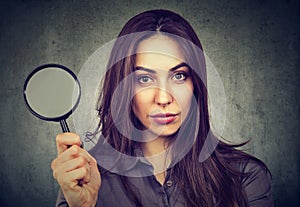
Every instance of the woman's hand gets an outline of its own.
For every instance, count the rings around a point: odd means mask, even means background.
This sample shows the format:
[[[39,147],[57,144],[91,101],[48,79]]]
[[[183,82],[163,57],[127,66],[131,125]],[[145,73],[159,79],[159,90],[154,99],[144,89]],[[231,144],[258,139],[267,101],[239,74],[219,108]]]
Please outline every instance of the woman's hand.
[[[64,133],[62,134],[58,134],[56,138],[57,149],[58,153],[58,157],[52,162],[51,167],[53,171],[53,175],[59,184],[62,190],[66,200],[70,207],[82,206],[86,207],[95,206],[97,201],[98,193],[101,183],[100,174],[98,170],[96,160],[85,150],[80,147],[81,143],[80,139],[78,135],[74,133]]]

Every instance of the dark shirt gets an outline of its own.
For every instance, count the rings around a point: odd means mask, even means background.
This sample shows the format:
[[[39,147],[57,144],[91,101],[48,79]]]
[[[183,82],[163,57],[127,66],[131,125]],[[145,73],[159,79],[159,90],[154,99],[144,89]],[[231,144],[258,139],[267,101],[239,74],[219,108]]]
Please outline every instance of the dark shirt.
[[[162,185],[157,181],[154,175],[138,177],[128,177],[129,181],[137,188],[137,191],[144,207],[183,207],[187,205],[181,192],[176,188],[177,184],[175,180],[167,172],[165,183]],[[248,173],[242,179],[242,186],[243,186],[248,199],[248,205],[251,207],[269,207],[274,206],[272,197],[270,176],[266,169],[260,165],[255,161],[250,161],[246,162],[234,163],[242,173]],[[119,174],[107,171],[103,174],[100,169],[102,182],[98,195],[97,207],[133,207],[134,205],[127,196],[127,192],[123,187]],[[67,207],[68,205],[61,190],[59,192],[56,204],[57,207]],[[138,160],[131,169],[139,165],[150,165],[144,160]]]

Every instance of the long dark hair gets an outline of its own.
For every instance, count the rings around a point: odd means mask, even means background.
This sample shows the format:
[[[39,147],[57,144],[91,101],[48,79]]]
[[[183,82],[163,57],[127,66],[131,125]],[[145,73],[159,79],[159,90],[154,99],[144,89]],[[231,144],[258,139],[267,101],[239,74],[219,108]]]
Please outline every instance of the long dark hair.
[[[122,80],[131,73],[133,72],[135,59],[134,52],[139,42],[159,32],[176,36],[193,43],[194,47],[190,44],[180,43],[190,67],[192,68],[191,75],[194,86],[194,94],[197,104],[192,106],[186,120],[181,127],[184,133],[185,139],[193,139],[193,144],[189,150],[182,159],[170,169],[171,175],[175,178],[188,206],[247,206],[247,199],[241,183],[242,173],[232,163],[247,161],[251,159],[255,160],[260,164],[266,167],[261,161],[242,151],[235,149],[245,144],[232,145],[219,141],[217,147],[205,161],[199,163],[199,155],[205,142],[208,137],[213,141],[217,139],[210,131],[209,115],[208,110],[208,99],[206,83],[206,69],[204,55],[202,51],[202,46],[194,30],[186,20],[176,13],[166,10],[151,10],[139,14],[128,21],[121,31],[113,47],[108,65],[108,69],[104,79],[103,88],[100,95],[97,108],[100,121],[95,134],[100,131],[107,138],[107,142],[113,147],[120,152],[129,155],[134,155],[134,150],[138,143],[120,133],[116,125],[122,125],[123,129],[127,130],[126,134],[133,134],[132,124],[125,120],[121,116],[113,118],[111,105],[114,92]],[[118,90],[118,108],[115,108],[117,114],[123,114],[128,110],[131,117],[131,121],[138,125],[137,121],[130,107],[131,102],[131,98],[134,92],[131,79],[126,79],[128,87]],[[128,196],[136,206],[143,206],[134,187],[125,176],[120,176],[124,186],[129,191]],[[136,34],[134,38],[127,38],[126,36],[132,34]],[[129,55],[123,58],[124,53]],[[174,148],[179,147],[175,145]]]

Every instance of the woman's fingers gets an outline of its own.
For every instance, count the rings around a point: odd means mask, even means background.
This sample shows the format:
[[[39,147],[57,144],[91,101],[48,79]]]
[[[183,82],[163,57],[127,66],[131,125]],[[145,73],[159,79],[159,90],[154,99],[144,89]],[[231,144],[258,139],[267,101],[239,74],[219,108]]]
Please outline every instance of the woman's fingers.
[[[69,133],[65,133],[59,134],[56,136],[57,150],[59,155],[60,154],[69,148],[69,147],[74,145],[81,146],[81,142],[80,138],[77,134],[68,132]]]
[[[77,134],[73,133],[65,133],[57,135],[56,140],[58,155],[56,159],[52,161],[51,167],[53,171],[53,175],[61,187],[62,190],[66,199],[71,206],[81,206],[85,203],[90,203],[94,205],[96,201],[99,188],[101,184],[101,178],[100,173],[98,169],[96,160],[85,150],[80,147],[81,143],[80,138]]]
[[[91,173],[89,166],[85,165],[85,166],[78,168],[74,170],[63,173],[62,173],[56,178],[61,187],[65,189],[75,189],[79,187],[80,187],[79,182],[82,185],[89,182],[91,177],[90,175]]]
[[[60,175],[65,173],[85,166],[87,169],[91,166],[96,166],[97,164],[95,160],[88,153],[88,152],[83,149],[82,149],[77,146],[72,146],[72,147],[68,149],[62,153],[52,162],[51,167],[53,171],[53,175],[55,179],[56,178]]]
[[[91,177],[91,167],[93,167],[93,164],[86,161],[86,159],[82,157],[78,157],[68,161],[62,164],[58,164],[58,165],[54,164],[52,165],[53,173],[53,177],[58,180],[58,182],[62,185],[67,185],[68,183],[72,186],[77,185],[79,180],[80,180],[80,184],[88,183],[90,181]]]
[[[71,160],[75,158],[80,157],[84,158],[87,162],[91,162],[95,160],[89,155],[89,153],[85,150],[76,145],[73,145],[73,146],[69,148],[57,156],[59,157],[56,158],[56,162],[61,163],[63,163],[69,160]]]
[[[67,172],[80,168],[84,166],[88,166],[88,163],[85,158],[81,157],[80,157],[67,161],[64,163],[62,168],[63,168],[65,172]]]

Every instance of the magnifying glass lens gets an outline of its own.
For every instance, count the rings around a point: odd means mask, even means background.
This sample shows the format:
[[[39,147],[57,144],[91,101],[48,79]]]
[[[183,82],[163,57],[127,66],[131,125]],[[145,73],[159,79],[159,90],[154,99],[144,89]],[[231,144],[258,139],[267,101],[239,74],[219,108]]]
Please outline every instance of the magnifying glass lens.
[[[41,119],[49,121],[60,121],[64,120],[74,111],[77,106],[79,102],[80,96],[80,85],[74,73],[70,70],[64,66],[56,64],[49,64],[38,67],[27,77],[24,87],[24,98],[27,106],[31,113]],[[64,121],[65,125],[67,123]]]

